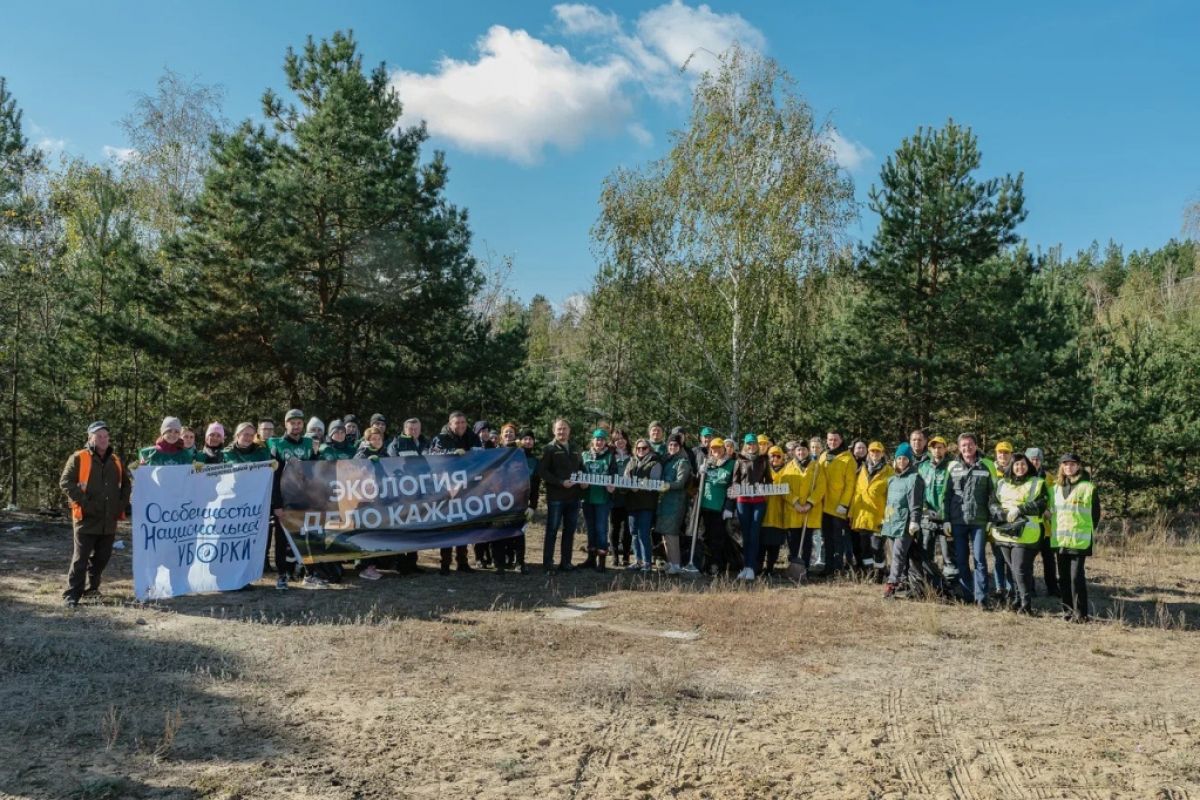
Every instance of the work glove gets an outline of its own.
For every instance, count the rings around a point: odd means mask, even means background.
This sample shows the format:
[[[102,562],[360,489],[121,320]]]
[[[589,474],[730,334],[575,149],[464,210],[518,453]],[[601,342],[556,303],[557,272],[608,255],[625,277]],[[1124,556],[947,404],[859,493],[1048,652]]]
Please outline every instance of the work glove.
[[[733,518],[733,511],[725,510],[722,515],[723,520],[727,521]]]
[[[836,514],[842,516],[846,515],[848,512],[847,506],[843,504],[839,504],[836,508]]]
[[[373,462],[378,462],[379,460],[379,456],[375,455],[371,456],[367,459]]]
[[[280,465],[278,461],[273,459],[269,462],[271,466],[272,471],[277,471]]]
[[[670,489],[669,485],[664,483],[659,489],[659,492],[664,494],[668,492]]]
[[[1014,508],[1007,512],[1006,517],[1007,522],[1011,523],[1015,522],[1020,515],[1019,510]]]
[[[205,464],[197,461],[192,463],[193,471],[197,473],[201,472]]]
[[[911,521],[908,526],[908,530],[909,534],[914,535],[918,534],[921,529],[920,524],[914,521]]]

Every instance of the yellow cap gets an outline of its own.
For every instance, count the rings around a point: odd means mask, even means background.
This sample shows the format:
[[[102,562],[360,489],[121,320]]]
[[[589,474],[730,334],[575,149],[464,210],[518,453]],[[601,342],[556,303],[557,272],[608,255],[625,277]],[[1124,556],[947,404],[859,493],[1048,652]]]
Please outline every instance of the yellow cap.
[[[772,456],[776,455],[783,456],[784,452],[782,448],[778,446],[771,446],[768,451],[768,455]]]
[[[724,440],[720,437],[711,439],[708,446],[710,451],[717,449],[724,449]]]
[[[947,442],[944,437],[939,435],[932,437],[929,441],[929,445],[936,444],[940,444],[943,446],[947,446]]]
[[[1001,441],[995,445],[995,451],[997,454],[1002,453],[1013,453],[1014,449],[1012,444],[1006,441]]]
[[[760,434],[757,437],[757,441],[760,446],[767,446],[771,444],[771,440],[766,435]]]
[[[868,451],[886,452],[883,444],[877,441],[872,441],[868,447]]]

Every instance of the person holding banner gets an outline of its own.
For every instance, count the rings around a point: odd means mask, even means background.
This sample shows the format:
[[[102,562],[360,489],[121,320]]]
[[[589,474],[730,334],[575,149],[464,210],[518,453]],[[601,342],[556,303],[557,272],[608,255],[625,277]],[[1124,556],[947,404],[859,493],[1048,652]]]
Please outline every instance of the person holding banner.
[[[384,442],[384,429],[377,426],[371,426],[365,433],[354,455],[355,459],[369,459],[376,462],[382,457],[386,457],[387,453]]]
[[[256,429],[252,422],[241,422],[236,429],[233,443],[223,451],[223,458],[226,463],[245,463],[271,461],[271,455],[268,447],[258,441]]]
[[[303,435],[305,424],[303,412],[299,409],[291,409],[285,414],[285,436],[271,438],[268,443],[272,457],[277,465],[273,479],[271,532],[274,540],[274,560],[278,575],[275,588],[280,591],[288,590],[288,580],[295,562],[287,537],[280,526],[278,519],[281,513],[282,505],[280,482],[285,465],[292,460],[305,461],[314,459],[314,450],[312,440]],[[311,572],[304,577],[304,584],[316,588],[325,587],[329,581]]]
[[[736,501],[738,519],[742,533],[743,547],[743,568],[736,577],[740,580],[752,581],[755,577],[755,570],[759,564],[761,527],[766,508],[766,497],[758,496],[739,497]],[[766,455],[759,452],[758,438],[752,433],[747,433],[743,439],[743,449],[735,465],[732,480],[733,484],[768,484],[772,482]]]
[[[766,578],[774,577],[774,570],[787,535],[787,509],[792,499],[790,490],[788,495],[778,495],[767,497],[761,535],[761,547],[763,554],[755,569]],[[773,483],[790,483],[786,478],[785,470],[787,466],[784,448],[774,445],[767,449],[770,474]]]
[[[613,486],[590,485],[583,488],[582,508],[587,531],[588,555],[581,567],[590,567],[600,572],[605,571],[607,555],[609,547],[608,526],[612,500],[615,490]],[[606,476],[616,476],[616,460],[608,444],[608,434],[602,427],[593,431],[591,447],[583,453],[581,460],[583,471],[591,475]]]
[[[401,432],[388,444],[387,455],[393,457],[403,457],[415,455],[423,455],[429,448],[429,443],[421,434],[421,423],[419,419],[414,417],[404,421]]]
[[[684,447],[684,434],[674,432],[667,440],[667,456],[662,466],[662,480],[667,481],[668,489],[660,495],[657,510],[656,525],[665,542],[667,555],[667,574],[673,576],[682,573],[682,558],[680,532],[686,518],[687,502],[687,488],[690,482],[692,471],[688,454]]]
[[[657,494],[644,490],[630,489],[625,503],[629,513],[629,526],[632,531],[635,561],[626,568],[632,571],[650,572],[653,562],[651,527],[658,500]],[[640,438],[635,442],[633,454],[626,468],[625,477],[637,479],[661,480],[662,466],[648,439]]]
[[[182,439],[183,425],[178,417],[166,417],[160,427],[160,437],[152,447],[144,448],[140,453],[140,460],[142,464],[151,466],[172,465],[191,465],[194,455],[193,451],[185,445]]]
[[[577,526],[580,509],[580,498],[579,489],[570,478],[571,474],[582,469],[581,455],[570,444],[570,427],[565,419],[558,418],[553,425],[554,440],[544,447],[539,464],[539,471],[542,483],[546,490],[547,514],[543,552],[543,568],[548,573],[554,573],[554,550],[560,526],[562,530],[561,550],[558,570],[569,573],[573,568],[571,562],[573,541]]]
[[[215,421],[208,426],[205,436],[204,447],[196,452],[193,458],[193,463],[207,465],[225,463],[224,452],[225,431],[220,422]]]
[[[614,565],[629,566],[632,549],[632,539],[626,502],[628,490],[618,489],[613,492],[609,531],[610,546],[614,556]],[[632,457],[628,435],[622,428],[616,428],[611,435],[611,448],[614,460],[615,475],[624,475],[628,464]]]
[[[483,447],[482,443],[470,428],[465,413],[455,410],[450,413],[447,423],[431,442],[429,452],[435,454],[461,455],[472,449]],[[452,558],[455,563],[457,572],[471,573],[476,571],[469,562],[467,545],[462,545],[452,548],[440,548],[440,575],[449,575]]]
[[[725,448],[725,440],[715,436],[709,443],[709,453],[704,480],[699,500],[704,533],[706,570],[711,574],[727,572],[737,558],[727,528],[727,521],[734,515],[727,494],[732,478],[735,462],[729,456]]]
[[[119,458],[111,449],[107,424],[101,420],[88,425],[86,446],[69,457],[60,477],[59,484],[70,505],[73,526],[73,551],[63,598],[67,607],[75,608],[83,596],[99,596],[102,573],[111,556],[118,520],[122,519],[131,496],[131,480]]]

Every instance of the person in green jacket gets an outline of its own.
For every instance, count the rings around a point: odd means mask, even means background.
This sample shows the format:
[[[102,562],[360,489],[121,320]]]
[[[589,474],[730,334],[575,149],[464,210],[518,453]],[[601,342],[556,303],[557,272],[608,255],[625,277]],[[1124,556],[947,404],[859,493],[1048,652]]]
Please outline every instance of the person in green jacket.
[[[346,460],[354,458],[357,449],[355,445],[349,441],[345,425],[342,420],[333,420],[329,425],[327,434],[328,440],[320,446],[318,459],[327,461]]]
[[[725,573],[736,561],[736,552],[728,534],[727,522],[734,516],[727,497],[736,461],[728,454],[724,439],[718,437],[710,440],[707,459],[703,465],[703,484],[699,500],[701,504],[700,511],[703,528],[705,571],[710,574]]]
[[[194,457],[194,452],[185,446],[182,439],[183,425],[178,417],[166,417],[160,427],[160,436],[153,447],[143,449],[140,454],[142,463],[149,466],[182,465],[192,465]]]
[[[687,490],[691,477],[690,461],[684,448],[684,434],[675,433],[669,437],[667,443],[667,456],[662,469],[662,479],[668,482],[668,490],[660,496],[657,509],[656,528],[663,535],[667,551],[667,575],[678,575],[682,572],[680,536],[687,506]]]
[[[305,425],[304,414],[300,409],[290,409],[284,417],[284,436],[271,438],[268,442],[271,455],[278,465],[275,471],[272,498],[274,551],[277,574],[276,590],[284,591],[288,588],[288,575],[291,570],[292,554],[286,538],[278,527],[278,519],[282,509],[282,497],[280,489],[280,481],[287,463],[291,461],[306,461],[314,459],[314,448],[311,439],[303,435]],[[327,586],[328,580],[310,570],[304,577],[304,584],[316,588]]]
[[[580,568],[593,568],[597,571],[605,571],[609,546],[608,533],[610,509],[615,488],[611,486],[584,485],[582,495],[582,510],[586,526],[588,554]],[[603,476],[616,476],[616,460],[608,441],[608,433],[602,427],[593,430],[591,447],[584,451],[581,458],[582,471],[590,475]]]
[[[912,448],[907,442],[897,446],[894,458],[894,472],[888,479],[884,512],[879,536],[891,540],[891,565],[884,592],[884,598],[894,597],[902,581],[906,581],[911,585],[919,585],[910,571],[910,555],[913,551],[922,552],[917,537],[921,531],[921,519],[924,506],[925,489],[924,481],[916,467]]]
[[[203,447],[195,451],[193,463],[207,465],[224,463],[225,429],[221,423],[214,421],[206,430]]]
[[[941,552],[941,571],[946,580],[952,583],[957,580],[958,575],[952,550],[952,540],[948,533],[948,523],[944,516],[944,499],[948,477],[947,469],[951,461],[947,452],[947,443],[944,437],[937,435],[929,439],[926,460],[918,464],[918,469],[924,482],[925,491],[921,522],[922,528],[922,546],[929,560],[933,561],[936,553]]]
[[[233,443],[223,451],[223,458],[226,463],[249,463],[271,461],[271,456],[269,448],[257,440],[257,432],[253,423],[243,422],[236,427]]]

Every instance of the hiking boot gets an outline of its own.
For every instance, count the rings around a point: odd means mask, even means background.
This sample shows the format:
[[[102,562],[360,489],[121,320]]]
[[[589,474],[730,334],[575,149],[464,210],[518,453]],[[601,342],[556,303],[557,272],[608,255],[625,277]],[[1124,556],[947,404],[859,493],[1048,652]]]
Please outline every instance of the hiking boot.
[[[78,608],[79,602],[77,598],[68,596],[64,598],[64,604],[66,608],[71,609]]]
[[[279,591],[286,591],[288,588],[288,580],[286,575],[280,575],[277,579],[275,583],[275,589]]]
[[[99,599],[103,596],[98,588],[89,588],[82,593],[82,598],[90,598]]]
[[[471,573],[476,572],[476,569],[471,566],[467,561],[458,562],[456,569],[459,572]]]
[[[324,588],[328,587],[329,583],[327,580],[314,574],[307,574],[303,580],[303,585],[312,588]]]
[[[745,581],[753,581],[755,577],[755,574],[753,569],[749,567],[744,567],[737,575],[735,579]]]
[[[362,579],[374,581],[381,579],[382,575],[374,565],[369,565],[359,572],[359,577]]]
[[[597,554],[595,550],[589,550],[586,559],[578,566],[582,569],[593,568],[596,566]]]
[[[602,573],[606,571],[606,566],[607,554],[602,551],[597,554],[595,568],[596,571]]]

